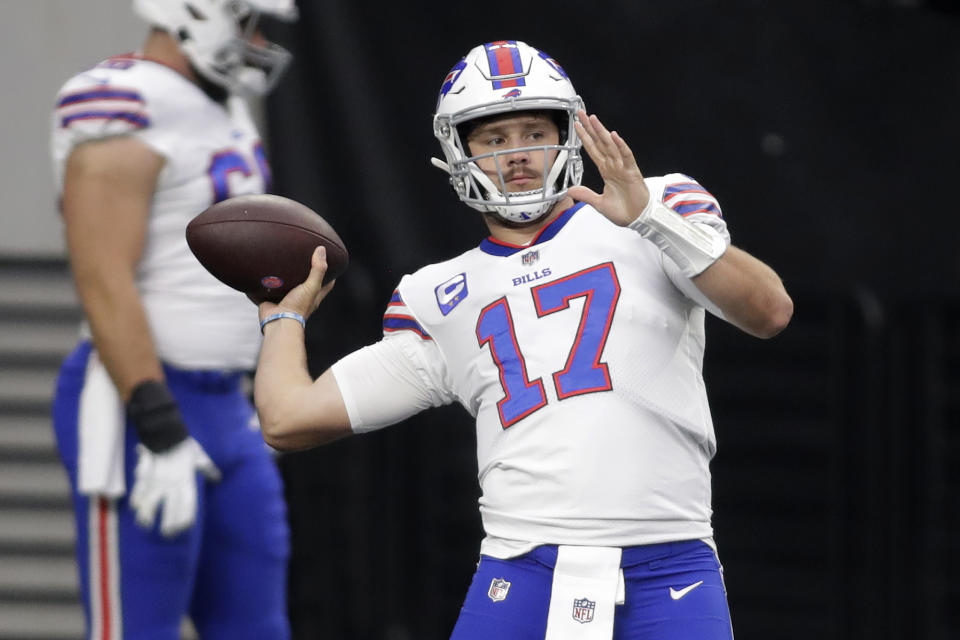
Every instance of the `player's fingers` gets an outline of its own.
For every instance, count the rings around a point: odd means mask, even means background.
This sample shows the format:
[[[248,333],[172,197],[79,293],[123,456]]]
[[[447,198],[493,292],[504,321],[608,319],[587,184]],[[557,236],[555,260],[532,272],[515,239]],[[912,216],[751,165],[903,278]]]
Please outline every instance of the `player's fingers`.
[[[586,113],[581,111],[581,116],[578,121],[580,128],[578,132],[583,136],[584,144],[591,156],[595,161],[604,161],[607,150],[603,142],[602,137],[603,131],[599,129],[596,125],[599,121],[593,116],[587,116]]]
[[[606,155],[612,159],[619,157],[619,152],[611,134],[606,128],[595,114],[588,117],[592,127],[594,137],[597,145],[602,151]]]
[[[605,179],[615,177],[613,172],[621,170],[627,164],[611,133],[606,128],[596,115],[587,116],[585,112],[581,111],[579,118],[581,126],[577,133],[582,133],[583,144],[588,154],[597,166],[601,174]]]
[[[177,488],[164,504],[161,525],[161,534],[167,537],[172,537],[191,526],[195,518],[197,500],[195,487],[193,483],[185,483]]]
[[[573,186],[568,189],[568,195],[569,195],[576,200],[585,202],[590,205],[598,208],[599,203],[601,202],[602,196],[589,188],[581,185]]]
[[[141,497],[136,508],[136,521],[142,527],[147,529],[151,528],[155,520],[157,510],[160,503],[160,496],[155,493],[147,493]]]
[[[598,147],[592,135],[582,123],[576,122],[575,128],[581,139],[584,148],[589,156],[598,167],[602,173],[606,163],[605,159]]]
[[[197,469],[209,480],[213,482],[219,482],[221,478],[221,472],[214,462],[204,453],[202,458],[197,461]]]
[[[589,117],[584,110],[577,111],[577,117],[574,124],[580,134],[584,137],[592,141],[593,133]]]
[[[326,252],[325,247],[321,245],[316,248],[311,257],[311,272],[310,277],[321,283],[327,269]]]
[[[612,139],[619,153],[625,164],[629,166],[636,166],[636,161],[631,149],[624,139],[615,131],[611,133]]]

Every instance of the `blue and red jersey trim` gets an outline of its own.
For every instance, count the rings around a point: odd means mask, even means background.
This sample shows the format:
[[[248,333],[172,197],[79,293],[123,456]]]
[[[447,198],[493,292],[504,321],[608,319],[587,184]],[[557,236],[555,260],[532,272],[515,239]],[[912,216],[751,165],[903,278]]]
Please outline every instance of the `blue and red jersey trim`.
[[[721,212],[714,202],[710,201],[698,201],[688,200],[669,206],[683,217],[698,213],[708,213],[721,216]]]
[[[557,235],[577,211],[581,209],[586,203],[580,202],[566,210],[537,234],[531,243],[524,245],[517,245],[499,240],[491,236],[484,239],[479,246],[482,251],[490,255],[505,257],[512,255],[518,252],[527,250],[533,246],[547,242]]]
[[[383,330],[385,334],[387,333],[408,330],[415,333],[425,340],[432,340],[432,338],[427,332],[413,317],[409,312],[397,289],[392,295],[383,318]]]
[[[90,120],[94,119],[113,120],[124,120],[134,125],[139,128],[145,128],[149,126],[150,122],[148,117],[141,113],[136,113],[124,111],[87,111],[80,112],[63,117],[61,121],[61,127],[66,128],[73,122],[79,120]]]
[[[722,213],[713,195],[693,179],[689,177],[689,181],[670,184],[665,188],[662,199],[664,203],[682,216],[687,216],[699,213],[707,213],[722,217]]]
[[[100,86],[71,93],[64,96],[57,103],[57,108],[61,108],[86,102],[97,101],[111,101],[132,102],[140,104],[145,103],[139,92],[132,89],[121,88],[106,86]]]
[[[141,110],[146,103],[141,95],[136,89],[106,85],[96,85],[72,92],[61,96],[56,105],[58,112],[62,114],[61,127],[65,128],[75,121],[88,120],[123,120],[139,128],[147,127],[150,123],[148,116]],[[91,103],[102,103],[95,107]],[[87,106],[86,110],[78,110],[83,108]]]

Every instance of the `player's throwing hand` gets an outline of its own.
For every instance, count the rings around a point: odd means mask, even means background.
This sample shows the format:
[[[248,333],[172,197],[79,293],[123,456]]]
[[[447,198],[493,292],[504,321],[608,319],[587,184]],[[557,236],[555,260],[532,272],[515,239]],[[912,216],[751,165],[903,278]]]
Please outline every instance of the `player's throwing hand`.
[[[616,131],[609,132],[596,115],[589,115],[581,109],[575,127],[588,154],[595,164],[604,182],[604,187],[602,195],[581,185],[569,187],[569,195],[594,207],[616,224],[625,226],[636,219],[645,208],[649,200],[649,193],[642,174],[630,148]]]
[[[322,246],[318,246],[311,256],[311,270],[306,280],[294,288],[277,304],[265,302],[259,305],[261,321],[267,316],[276,312],[285,310],[294,312],[306,319],[315,311],[324,297],[328,294],[335,284],[335,279],[323,286],[323,280],[327,270],[326,249]]]

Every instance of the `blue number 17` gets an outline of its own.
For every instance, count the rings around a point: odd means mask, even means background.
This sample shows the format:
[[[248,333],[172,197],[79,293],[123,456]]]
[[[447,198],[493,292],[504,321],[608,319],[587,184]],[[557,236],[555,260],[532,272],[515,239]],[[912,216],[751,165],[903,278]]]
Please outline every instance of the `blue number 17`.
[[[613,264],[607,262],[530,289],[538,318],[567,309],[572,299],[584,298],[579,325],[564,368],[552,374],[558,401],[577,395],[610,390],[612,386],[607,365],[601,359],[620,293],[620,286]],[[487,346],[497,367],[504,396],[497,404],[501,423],[504,430],[546,405],[547,401],[542,379],[529,380],[525,360],[516,337],[512,314],[507,299],[503,297],[488,305],[481,312],[475,329],[480,347]],[[555,346],[546,342],[548,348]]]

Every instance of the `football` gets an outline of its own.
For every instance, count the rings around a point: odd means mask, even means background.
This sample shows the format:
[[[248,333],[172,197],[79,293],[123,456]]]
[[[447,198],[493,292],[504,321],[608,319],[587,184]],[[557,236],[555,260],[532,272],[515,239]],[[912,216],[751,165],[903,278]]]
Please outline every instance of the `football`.
[[[326,248],[327,269],[324,284],[336,278],[346,270],[349,259],[347,249],[334,229],[319,215],[304,204],[280,196],[260,194],[239,196],[216,203],[195,217],[186,227],[186,240],[191,250],[201,264],[221,282],[248,295],[254,302],[279,301],[291,289],[305,280],[310,272],[311,255],[316,247],[322,245]]]

